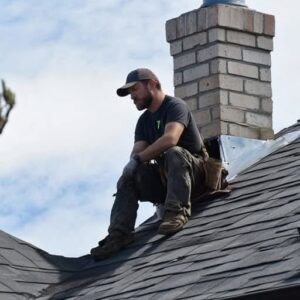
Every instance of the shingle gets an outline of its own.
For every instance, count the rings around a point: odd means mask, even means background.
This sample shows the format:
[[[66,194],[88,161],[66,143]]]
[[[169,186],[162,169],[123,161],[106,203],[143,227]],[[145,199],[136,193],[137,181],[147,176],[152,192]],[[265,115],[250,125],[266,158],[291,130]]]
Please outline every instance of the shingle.
[[[192,286],[190,285],[188,285],[183,288],[182,287],[178,288],[171,289],[160,293],[158,294],[154,294],[152,297],[151,294],[147,296],[148,298],[146,299],[151,300],[164,300],[177,299],[181,299],[177,297],[181,297],[179,296],[183,294],[186,295]]]
[[[225,292],[229,292],[235,290],[241,290],[244,285],[248,283],[251,278],[251,273],[248,273],[241,276],[232,277],[230,276],[226,279],[216,286],[214,286],[213,291],[215,293]]]
[[[17,295],[14,293],[4,293],[0,292],[0,299],[11,300],[25,300],[29,299],[27,298],[25,297],[27,296]]]
[[[35,267],[35,265],[29,260],[21,254],[18,252],[12,249],[8,249],[0,248],[0,255],[4,258],[11,264],[18,266],[29,267]]]
[[[181,299],[189,299],[193,297],[196,297],[196,299],[207,299],[208,295],[210,295],[209,291],[213,290],[215,286],[219,286],[218,285],[223,283],[226,279],[222,278],[222,279],[211,280],[207,280],[200,283],[198,282],[196,283],[190,288],[185,292],[181,294],[178,298],[178,300]]]
[[[12,290],[7,286],[4,284],[0,282],[0,293],[7,292],[13,292],[13,290]],[[0,280],[2,281],[4,279],[1,278]],[[5,283],[5,280],[4,281]]]

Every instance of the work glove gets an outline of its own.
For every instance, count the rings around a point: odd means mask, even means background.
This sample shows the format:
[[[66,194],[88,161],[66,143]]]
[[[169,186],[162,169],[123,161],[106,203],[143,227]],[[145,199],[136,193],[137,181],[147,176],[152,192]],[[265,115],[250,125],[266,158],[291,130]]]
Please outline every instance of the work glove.
[[[141,162],[139,156],[137,155],[133,155],[130,160],[126,165],[123,170],[123,176],[128,178],[134,176],[135,173],[137,169]]]

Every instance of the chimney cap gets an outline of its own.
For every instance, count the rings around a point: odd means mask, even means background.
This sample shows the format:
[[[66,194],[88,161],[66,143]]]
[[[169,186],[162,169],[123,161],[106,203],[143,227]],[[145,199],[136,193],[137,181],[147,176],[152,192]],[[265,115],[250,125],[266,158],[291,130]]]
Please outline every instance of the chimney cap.
[[[221,4],[234,5],[242,6],[246,7],[246,0],[203,0],[203,4],[202,7],[205,7],[217,4]]]

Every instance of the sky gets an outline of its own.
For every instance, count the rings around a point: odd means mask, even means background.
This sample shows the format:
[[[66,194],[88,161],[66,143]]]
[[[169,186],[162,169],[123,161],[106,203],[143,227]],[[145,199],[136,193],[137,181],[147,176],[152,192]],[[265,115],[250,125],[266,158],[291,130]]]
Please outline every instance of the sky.
[[[128,72],[138,67],[149,67],[160,77],[165,93],[173,95],[173,62],[165,36],[165,22],[181,14],[200,7],[202,0],[156,0],[152,1],[128,0],[0,0],[1,11],[0,18],[0,76],[17,93],[17,104],[11,114],[9,122],[0,138],[0,229],[52,253],[67,256],[83,256],[106,235],[116,182],[128,160],[132,146],[135,124],[139,114],[130,100],[117,97],[115,90],[124,83]],[[280,1],[246,0],[248,7],[263,12],[276,15],[276,36],[274,41],[275,49],[272,55],[272,79],[274,108],[273,123],[275,132],[296,122],[300,117],[300,105],[297,80],[300,67],[298,52],[300,42],[298,38],[300,2],[295,0],[286,5]],[[139,211],[137,225],[155,212],[151,204],[142,204]]]

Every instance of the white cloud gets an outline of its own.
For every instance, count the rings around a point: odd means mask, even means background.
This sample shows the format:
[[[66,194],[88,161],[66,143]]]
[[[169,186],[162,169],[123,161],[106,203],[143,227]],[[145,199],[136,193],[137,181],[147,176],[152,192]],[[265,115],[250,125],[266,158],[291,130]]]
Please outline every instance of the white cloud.
[[[172,59],[169,53],[169,46],[165,40],[165,21],[200,6],[201,0],[157,0],[150,3],[137,0],[124,1],[112,0],[21,1],[11,0],[1,2],[0,31],[3,41],[0,45],[2,56],[0,63],[1,75],[17,93],[17,105],[0,140],[0,199],[2,207],[0,228],[53,253],[76,256],[84,254],[106,233],[116,180],[127,160],[132,145],[135,122],[139,114],[128,99],[118,99],[114,90],[124,82],[128,71],[140,66],[147,66],[153,69],[160,77],[166,92],[173,93]],[[299,70],[297,30],[299,3],[295,2],[293,7],[283,6],[280,0],[270,1],[247,0],[249,6],[260,11],[276,14],[277,23],[277,35],[275,39],[275,50],[272,55],[273,68],[274,124],[276,131],[296,121],[299,108],[297,85],[295,79]],[[139,222],[153,209],[148,206],[143,206]]]

